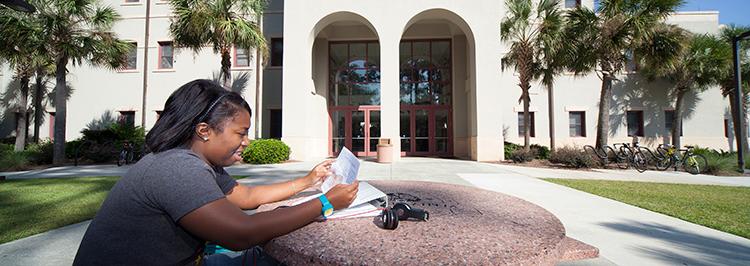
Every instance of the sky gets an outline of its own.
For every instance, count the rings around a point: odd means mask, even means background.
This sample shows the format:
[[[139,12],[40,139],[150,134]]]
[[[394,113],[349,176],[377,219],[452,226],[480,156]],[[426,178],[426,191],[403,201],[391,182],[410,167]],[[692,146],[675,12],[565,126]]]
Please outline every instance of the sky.
[[[685,0],[685,4],[678,10],[683,11],[719,11],[719,22],[722,24],[728,24],[733,23],[739,25],[743,25],[750,26],[750,0]]]

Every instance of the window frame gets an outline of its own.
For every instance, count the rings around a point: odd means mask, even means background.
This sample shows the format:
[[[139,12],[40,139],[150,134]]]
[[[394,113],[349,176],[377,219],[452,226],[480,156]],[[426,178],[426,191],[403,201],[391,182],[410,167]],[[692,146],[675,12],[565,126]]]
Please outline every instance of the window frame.
[[[175,64],[174,55],[174,49],[175,51],[174,42],[172,41],[159,41],[158,44],[158,56],[157,69],[162,70],[170,70],[174,69],[174,62]],[[172,57],[171,63],[171,67],[167,68],[162,66],[163,48],[168,45],[172,48],[171,51],[171,59]]]
[[[251,64],[250,49],[245,49],[240,47],[234,46],[233,49],[233,54],[232,56],[233,60],[232,64],[232,68],[238,68],[243,69],[250,68]],[[245,55],[247,58],[247,63],[248,64],[244,65],[239,64],[239,61],[238,52],[240,49],[245,51]]]
[[[136,111],[134,110],[122,110],[118,111],[119,115],[117,121],[120,125],[128,126],[127,122],[127,117],[128,115],[132,115],[132,124],[131,126],[135,127],[135,115]]]
[[[644,111],[642,110],[628,110],[626,113],[626,120],[627,136],[630,137],[634,136],[643,137],[645,136],[644,123]],[[638,127],[635,133],[636,134],[631,134],[629,117],[631,113],[637,114],[638,123],[637,125]]]
[[[135,41],[130,41],[129,44],[133,45],[133,47],[132,51],[129,51],[125,59],[126,64],[119,70],[124,71],[133,71],[137,70],[138,60],[138,43]],[[134,65],[132,65],[132,66],[128,64],[131,54],[130,55],[131,52],[135,54],[133,56],[135,59]]]
[[[518,125],[517,129],[519,138],[523,138],[524,136],[524,132],[522,131],[523,127],[522,122],[523,124],[523,116],[524,112],[520,111],[522,112],[517,112],[518,114]],[[531,138],[535,138],[535,112],[533,111],[529,111],[530,117],[530,126],[529,128],[531,132],[530,131],[530,136]]]
[[[583,137],[583,138],[587,137],[586,126],[586,116],[585,111],[569,111],[569,136],[572,137]],[[570,124],[570,117],[574,115],[581,115],[580,121],[581,121],[580,125],[578,125],[580,128],[581,135],[572,135],[570,131],[570,127],[575,125]]]
[[[283,67],[283,38],[281,37],[275,37],[271,38],[270,46],[269,65],[271,67]],[[281,42],[281,47],[278,56],[275,56],[275,52],[278,51],[273,48],[275,48],[274,44],[277,42]]]

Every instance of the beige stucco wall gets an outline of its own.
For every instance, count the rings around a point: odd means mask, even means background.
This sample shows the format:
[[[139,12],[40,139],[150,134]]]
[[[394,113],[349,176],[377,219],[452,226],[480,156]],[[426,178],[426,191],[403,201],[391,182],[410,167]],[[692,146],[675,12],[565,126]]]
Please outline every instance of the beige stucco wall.
[[[283,140],[292,146],[292,158],[305,160],[326,157],[328,149],[328,129],[326,96],[315,94],[315,83],[313,78],[312,59],[314,41],[325,27],[334,22],[351,21],[369,27],[379,39],[381,53],[381,101],[382,137],[398,140],[399,102],[398,79],[399,65],[398,48],[405,31],[412,24],[436,19],[447,20],[457,27],[471,40],[469,49],[483,55],[496,54],[503,46],[498,42],[499,22],[504,8],[500,1],[477,1],[472,5],[454,1],[388,1],[384,2],[320,1],[291,1],[287,0],[284,9],[284,29],[285,49],[283,77],[284,90],[282,103],[285,108],[283,115]],[[497,107],[496,99],[501,98],[501,91],[496,89],[501,82],[500,74],[495,67],[471,67],[473,75],[467,78],[474,81],[471,103],[468,110],[482,110],[471,112],[476,121],[470,128],[476,128],[464,141],[471,143],[470,158],[477,160],[498,160],[502,157],[501,121],[497,118],[501,116],[502,109]],[[499,66],[500,56],[479,56],[470,61],[479,66]],[[400,149],[398,142],[394,142],[394,156],[398,157]],[[440,34],[427,30],[420,31],[431,36]]]

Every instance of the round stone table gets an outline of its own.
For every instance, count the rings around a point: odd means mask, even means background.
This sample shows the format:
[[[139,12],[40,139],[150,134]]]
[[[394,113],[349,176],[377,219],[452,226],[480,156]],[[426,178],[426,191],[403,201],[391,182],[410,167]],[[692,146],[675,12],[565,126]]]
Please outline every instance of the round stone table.
[[[567,237],[563,225],[554,215],[536,205],[508,195],[466,186],[427,182],[405,181],[365,181],[389,195],[390,206],[395,202],[406,202],[416,208],[422,208],[431,214],[428,222],[411,220],[400,221],[397,230],[387,230],[380,228],[379,217],[355,218],[314,222],[287,235],[269,241],[264,248],[270,255],[289,265],[367,265],[476,264],[553,265],[557,262],[597,257],[599,252],[596,248]],[[258,211],[271,210],[284,202],[262,206]]]

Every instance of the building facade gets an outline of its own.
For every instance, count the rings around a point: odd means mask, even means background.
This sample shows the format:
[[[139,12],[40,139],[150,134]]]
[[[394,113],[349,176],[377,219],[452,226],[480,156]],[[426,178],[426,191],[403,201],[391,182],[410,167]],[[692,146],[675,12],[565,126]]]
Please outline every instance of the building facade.
[[[270,60],[258,68],[254,51],[234,50],[232,74],[246,85],[242,93],[255,111],[252,130],[256,138],[280,138],[292,148],[292,159],[311,160],[336,155],[344,146],[361,156],[375,156],[380,138],[390,139],[394,158],[405,156],[455,157],[483,161],[503,159],[503,141],[523,143],[518,77],[512,70],[501,71],[500,61],[509,46],[499,40],[500,22],[506,11],[502,0],[456,1],[442,0],[384,1],[300,0],[271,0],[263,17],[263,29],[271,50]],[[152,127],[168,95],[182,84],[196,78],[211,78],[219,69],[220,57],[208,48],[197,54],[171,46],[168,30],[171,11],[166,1],[151,1],[149,44],[144,44],[145,1],[106,1],[124,17],[114,28],[121,38],[134,42],[137,47],[131,69],[112,71],[73,65],[69,76],[74,92],[69,103],[67,137],[74,140],[85,125],[106,110],[112,110],[137,125]],[[668,94],[669,84],[647,81],[639,76],[636,66],[632,65],[615,81],[610,111],[610,142],[629,142],[634,134],[647,146],[669,142],[670,117],[674,100]],[[555,131],[558,146],[594,144],[600,81],[595,73],[579,77],[566,72],[555,80]],[[683,143],[727,150],[733,149],[733,139],[728,104],[716,87],[687,97],[683,128]],[[531,90],[531,142],[549,146],[548,91],[535,82]],[[667,21],[697,33],[718,33],[718,12],[680,12],[669,17]],[[576,1],[561,0],[562,8],[570,8],[580,4],[593,9],[593,0]],[[0,77],[4,90],[13,73],[4,68]],[[0,135],[12,134],[12,124],[5,119]],[[50,137],[48,118],[40,137]],[[148,51],[148,68],[144,71],[143,56]]]

